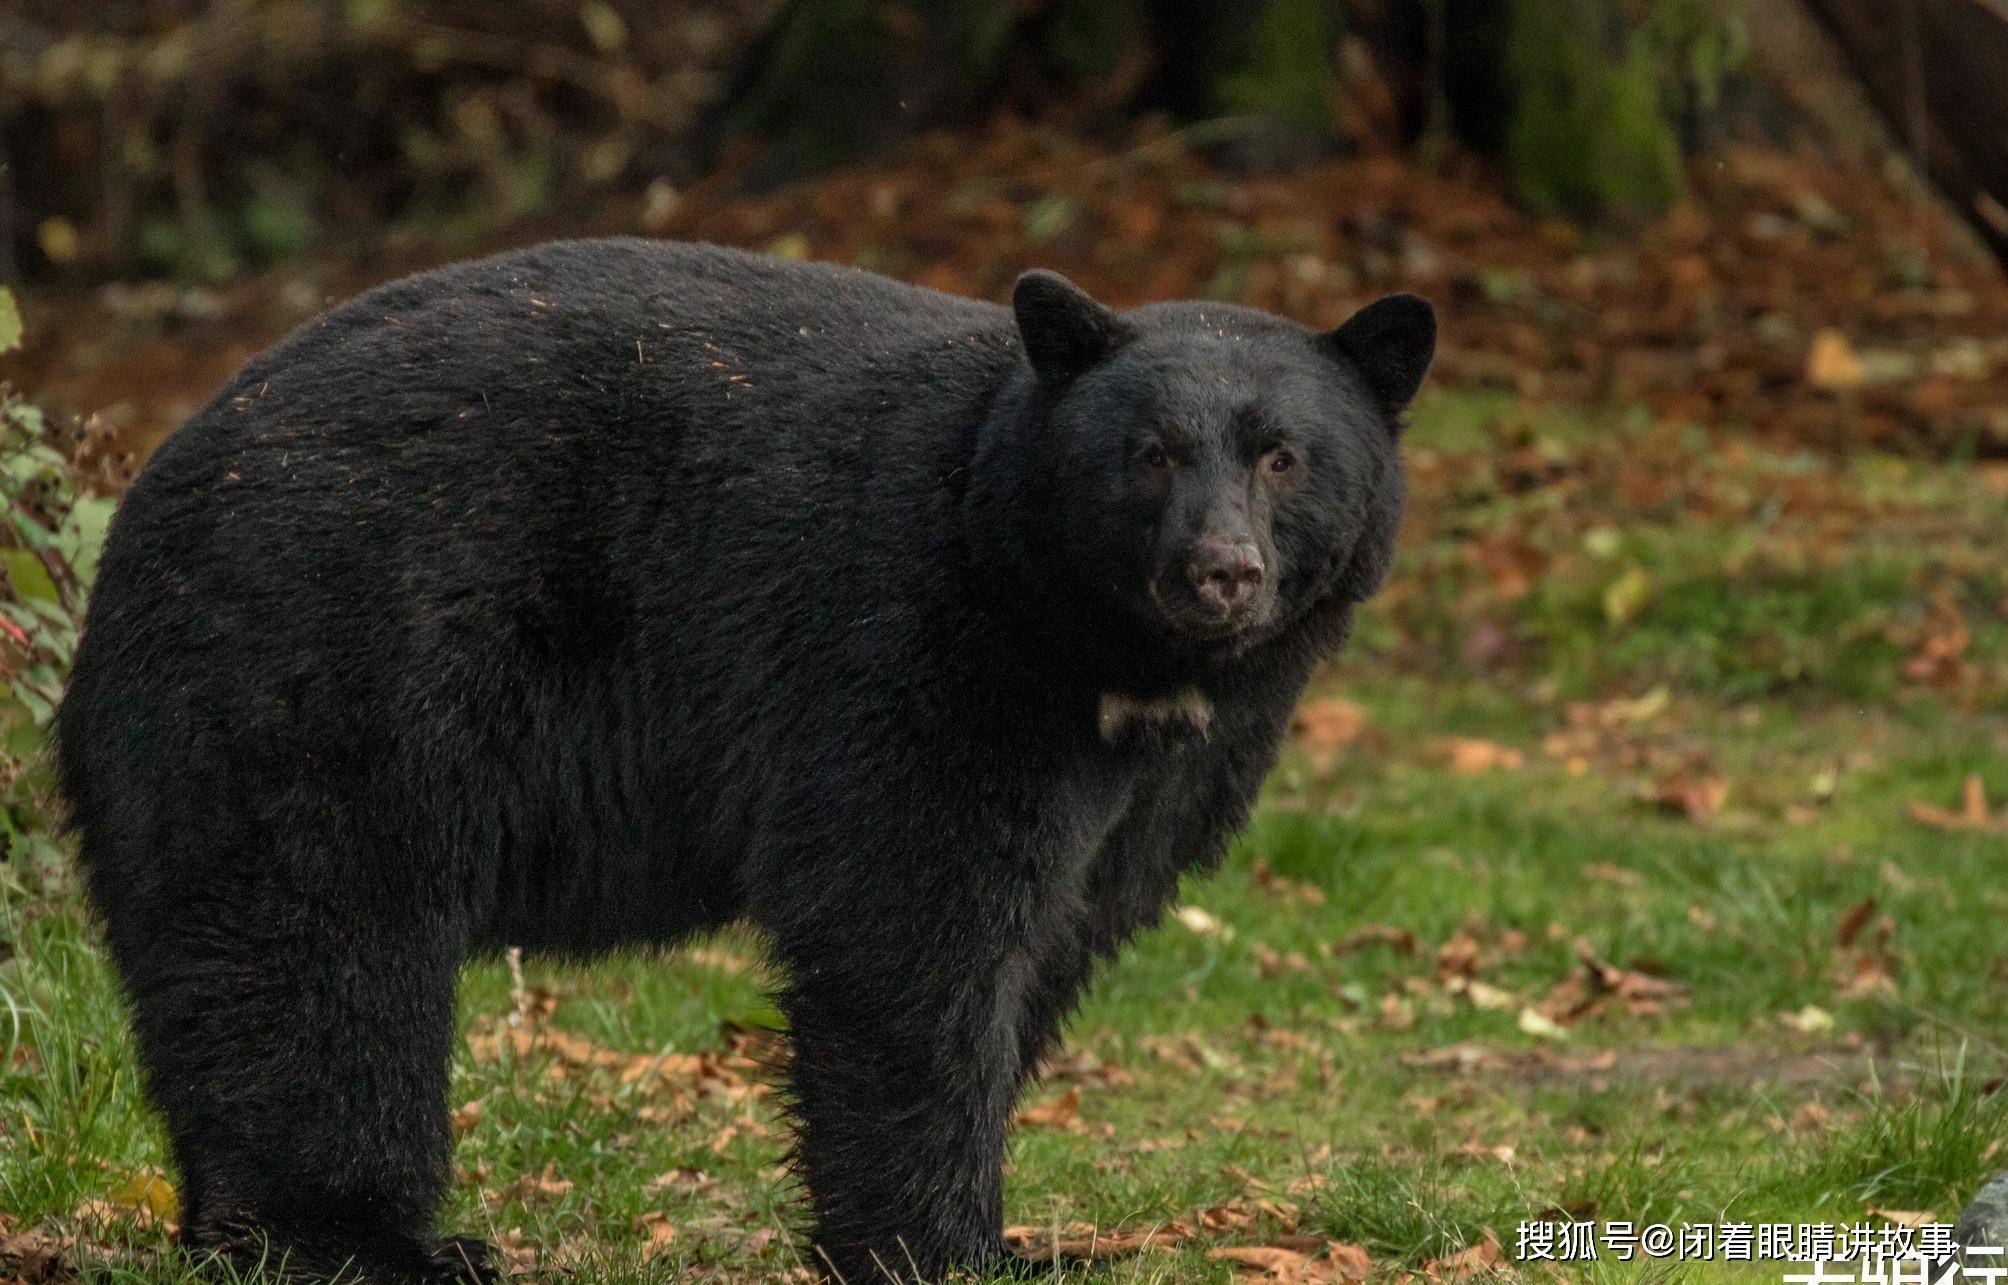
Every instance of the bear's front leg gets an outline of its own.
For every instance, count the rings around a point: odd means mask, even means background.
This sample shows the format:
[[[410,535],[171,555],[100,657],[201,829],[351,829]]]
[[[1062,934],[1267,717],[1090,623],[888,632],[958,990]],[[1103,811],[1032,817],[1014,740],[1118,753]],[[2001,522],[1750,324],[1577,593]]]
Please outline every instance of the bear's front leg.
[[[797,1122],[796,1159],[813,1208],[815,1253],[824,1272],[849,1284],[942,1280],[955,1267],[987,1270],[1014,1258],[1003,1245],[1001,1175],[1006,1129],[1019,1075],[1018,1029],[1025,990],[1036,969],[1029,953],[1033,897],[968,869],[968,855],[930,869],[860,871],[840,889],[821,885],[812,910],[783,925],[769,924],[788,978],[778,999],[789,1021],[793,1048],[791,1079]]]

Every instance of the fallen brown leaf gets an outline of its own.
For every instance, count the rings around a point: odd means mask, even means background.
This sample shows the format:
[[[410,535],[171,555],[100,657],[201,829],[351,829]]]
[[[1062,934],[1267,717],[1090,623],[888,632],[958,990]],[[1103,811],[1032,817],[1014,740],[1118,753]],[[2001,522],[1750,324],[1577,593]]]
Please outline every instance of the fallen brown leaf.
[[[1451,1281],[1460,1281],[1483,1275],[1489,1275],[1501,1269],[1504,1255],[1496,1235],[1490,1228],[1486,1228],[1479,1242],[1434,1263],[1438,1276]]]
[[[1517,1148],[1511,1144],[1483,1144],[1474,1140],[1460,1145],[1452,1150],[1451,1155],[1465,1159],[1492,1162],[1510,1166],[1517,1161]]]
[[[1079,1125],[1080,1088],[1075,1084],[1057,1097],[1036,1105],[1025,1108],[1018,1113],[1017,1120],[1020,1126],[1039,1127],[1073,1128]]]
[[[1585,864],[1581,869],[1581,873],[1586,877],[1625,887],[1636,887],[1643,884],[1643,877],[1636,871],[1607,862],[1598,861]]]
[[[1002,1234],[1007,1243],[1019,1245],[1044,1241],[1049,1238],[1060,1239],[1076,1239],[1096,1235],[1097,1229],[1096,1224],[1074,1221],[1054,1226],[1023,1224],[1005,1226]]]
[[[1442,944],[1436,953],[1436,975],[1439,981],[1454,977],[1470,977],[1477,971],[1480,952],[1480,943],[1469,931],[1460,931]]]
[[[1991,833],[2008,833],[2008,815],[1997,821],[1990,816],[1983,783],[1978,774],[1970,774],[1963,783],[1960,811],[1954,812],[1913,800],[1907,807],[1908,815],[1916,822],[1936,829],[1975,831]]]
[[[1789,1120],[1774,1114],[1766,1118],[1765,1125],[1774,1132],[1804,1133],[1814,1131],[1825,1131],[1833,1128],[1833,1115],[1831,1111],[1817,1102],[1805,1102],[1794,1110]]]
[[[1310,961],[1299,952],[1280,953],[1263,943],[1253,943],[1259,974],[1266,979],[1275,977],[1285,972],[1301,974],[1311,971]]]
[[[1833,328],[1825,328],[1816,333],[1808,350],[1804,375],[1806,382],[1816,390],[1832,392],[1846,391],[1860,387],[1866,378],[1863,363],[1845,333]]]
[[[1469,1042],[1402,1054],[1401,1059],[1404,1064],[1415,1067],[1466,1071],[1503,1064],[1505,1059],[1500,1051]]]
[[[1193,1216],[1199,1227],[1208,1232],[1220,1232],[1238,1230],[1248,1227],[1256,1220],[1256,1211],[1232,1204],[1212,1206],[1198,1210]]]
[[[111,1224],[127,1224],[145,1230],[171,1227],[179,1206],[178,1194],[173,1186],[157,1174],[142,1172],[130,1176],[113,1190],[108,1198],[93,1198],[83,1201],[73,1210],[72,1217],[80,1224],[102,1227]]]
[[[1362,1245],[1333,1242],[1329,1246],[1327,1258],[1334,1268],[1334,1280],[1348,1285],[1365,1280],[1373,1272],[1373,1262]]]
[[[692,1168],[676,1168],[664,1172],[645,1184],[644,1190],[653,1192],[668,1189],[695,1191],[708,1187],[714,1181],[708,1173]]]
[[[664,1212],[652,1211],[633,1218],[633,1229],[644,1237],[642,1256],[645,1261],[651,1259],[674,1242],[678,1231]]]
[[[494,1237],[493,1241],[510,1273],[530,1273],[535,1271],[539,1264],[540,1253],[537,1244],[526,1241],[520,1227],[512,1227]]]
[[[1729,783],[1721,778],[1676,776],[1657,783],[1649,793],[1650,801],[1661,810],[1686,817],[1702,824],[1713,822],[1729,794]]]
[[[1621,1000],[1634,1013],[1657,1011],[1668,1004],[1684,1001],[1689,995],[1688,987],[1683,983],[1633,969],[1620,968],[1601,960],[1587,950],[1581,949],[1579,956],[1599,987]]]
[[[1252,1268],[1272,1278],[1283,1280],[1296,1280],[1310,1260],[1310,1255],[1298,1251],[1270,1246],[1219,1247],[1206,1252],[1209,1259],[1232,1262],[1238,1266]]]
[[[1063,1259],[1110,1258],[1129,1256],[1147,1250],[1168,1250],[1191,1235],[1191,1228],[1178,1222],[1137,1232],[1102,1233],[1092,1223],[1069,1222],[1058,1228],[1023,1225],[1006,1226],[1003,1233],[1006,1243],[1022,1256],[1035,1261],[1046,1261],[1056,1256]]]
[[[1325,901],[1325,895],[1322,889],[1311,883],[1295,881],[1277,874],[1262,859],[1258,858],[1251,863],[1251,872],[1258,886],[1271,895],[1286,901],[1296,901],[1311,905],[1322,905]]]
[[[1040,1066],[1039,1079],[1047,1081],[1072,1081],[1118,1088],[1130,1086],[1136,1082],[1136,1075],[1125,1067],[1086,1049],[1073,1049],[1064,1054],[1046,1059]]]
[[[1413,1007],[1407,999],[1393,992],[1383,995],[1379,1008],[1381,1025],[1386,1029],[1400,1031],[1412,1027],[1416,1019]]]
[[[1859,998],[1872,995],[1888,995],[1896,993],[1891,957],[1879,952],[1867,952],[1858,956],[1851,962],[1842,964],[1839,993],[1844,998]]]
[[[1876,898],[1871,896],[1847,911],[1838,924],[1836,934],[1837,944],[1843,948],[1851,946],[1873,914],[1877,904]]]
[[[1380,923],[1367,923],[1331,946],[1331,955],[1345,955],[1373,945],[1388,945],[1401,954],[1413,956],[1420,953],[1421,943],[1412,931]]]
[[[1525,757],[1521,750],[1483,739],[1468,737],[1443,737],[1430,742],[1427,748],[1431,756],[1447,765],[1455,775],[1477,775],[1499,770],[1518,770],[1525,766]]]
[[[1354,702],[1335,698],[1327,698],[1308,702],[1299,707],[1292,721],[1292,727],[1307,755],[1320,772],[1328,770],[1336,758],[1338,749],[1359,739],[1367,726],[1364,711]]]
[[[1964,656],[1971,639],[1964,615],[1954,597],[1943,589],[1933,593],[1929,617],[1915,638],[1914,649],[1904,662],[1902,668],[1905,677],[1941,688],[1958,687],[1966,681],[1968,669]]]
[[[563,1078],[567,1068],[608,1070],[614,1073],[621,1084],[630,1084],[652,1075],[681,1080],[736,1081],[742,1079],[741,1072],[755,1069],[752,1061],[739,1055],[663,1053],[646,1054],[603,1048],[585,1038],[554,1027],[502,1025],[492,1032],[470,1032],[467,1043],[477,1061],[493,1061],[504,1047],[520,1058],[546,1054],[554,1059],[551,1069],[554,1078]]]
[[[54,1285],[77,1278],[76,1269],[65,1259],[72,1246],[70,1237],[58,1237],[35,1227],[17,1233],[0,1226],[0,1280],[12,1285]]]
[[[554,1164],[547,1164],[541,1173],[523,1174],[509,1190],[508,1195],[519,1200],[528,1201],[533,1199],[548,1200],[560,1199],[571,1191],[575,1185],[572,1181],[557,1177]]]
[[[1688,999],[1688,988],[1682,983],[1636,969],[1621,968],[1598,958],[1585,942],[1578,942],[1576,948],[1580,966],[1560,981],[1538,1005],[1523,1012],[1522,1029],[1538,1034],[1526,1024],[1528,1012],[1562,1027],[1573,1024],[1585,1017],[1601,1011],[1614,1001],[1632,1015],[1651,1015]]]

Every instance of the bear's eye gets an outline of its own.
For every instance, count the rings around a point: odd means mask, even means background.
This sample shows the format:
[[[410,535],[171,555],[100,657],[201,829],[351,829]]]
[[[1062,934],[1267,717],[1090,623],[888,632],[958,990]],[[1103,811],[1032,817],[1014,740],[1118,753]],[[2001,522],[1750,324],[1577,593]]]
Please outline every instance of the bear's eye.
[[[1270,453],[1267,460],[1268,470],[1273,474],[1286,474],[1292,471],[1296,466],[1297,461],[1292,453],[1286,449],[1278,448]]]
[[[1145,449],[1143,453],[1143,461],[1149,467],[1155,469],[1161,469],[1169,467],[1172,461],[1170,453],[1161,442],[1151,442]]]

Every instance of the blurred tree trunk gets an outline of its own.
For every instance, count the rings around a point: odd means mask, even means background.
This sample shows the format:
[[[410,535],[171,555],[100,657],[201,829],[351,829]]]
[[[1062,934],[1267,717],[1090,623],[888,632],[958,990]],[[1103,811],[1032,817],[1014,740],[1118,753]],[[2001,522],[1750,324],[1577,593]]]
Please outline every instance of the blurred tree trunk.
[[[725,114],[728,131],[753,130],[767,135],[775,148],[768,165],[781,173],[817,169],[865,155],[918,128],[962,114],[994,76],[1002,49],[1018,20],[1011,0],[954,0],[922,6],[883,3],[879,0],[788,0],[747,63],[747,71]]]
[[[1302,155],[1308,146],[1399,144],[1448,136],[1503,159],[1518,194],[1531,205],[1572,214],[1649,212],[1668,205],[1682,191],[1682,153],[1698,145],[1741,52],[1739,29],[1718,0],[1199,0],[788,0],[743,69],[720,133],[755,133],[769,144],[758,173],[773,180],[853,159],[923,127],[969,119],[1001,103],[1062,119],[1163,109],[1184,120],[1232,119],[1233,150],[1250,159]],[[1376,91],[1384,99],[1405,96],[1393,138],[1347,138],[1347,99]],[[1342,50],[1348,50],[1349,84],[1341,85]],[[1354,75],[1378,76],[1385,84],[1365,86]]]
[[[2003,77],[2008,74],[2008,11],[1988,0],[1808,0],[1811,9],[1831,33],[1894,132],[2004,267],[2008,267],[2008,94],[2003,93]]]
[[[919,128],[971,118],[1004,98],[1060,98],[1094,112],[1162,107],[1186,117],[1259,116],[1289,128],[1331,137],[1336,116],[1338,42],[1343,29],[1341,0],[1248,0],[1232,5],[1188,0],[788,0],[745,67],[721,121],[723,133],[758,132],[772,145],[763,167],[775,178],[854,159]]]

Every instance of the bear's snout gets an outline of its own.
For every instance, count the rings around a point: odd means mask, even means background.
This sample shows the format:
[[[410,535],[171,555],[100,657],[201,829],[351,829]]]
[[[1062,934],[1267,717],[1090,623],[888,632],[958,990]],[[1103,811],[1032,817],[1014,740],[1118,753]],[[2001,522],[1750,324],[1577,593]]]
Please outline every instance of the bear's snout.
[[[1254,600],[1264,579],[1265,569],[1259,549],[1249,541],[1205,540],[1197,546],[1187,567],[1187,576],[1195,596],[1201,605],[1224,620],[1247,608]]]
[[[1272,560],[1255,538],[1245,532],[1206,535],[1165,559],[1148,581],[1149,594],[1165,625],[1175,633],[1200,641],[1227,639],[1265,622],[1274,607],[1276,575]]]

